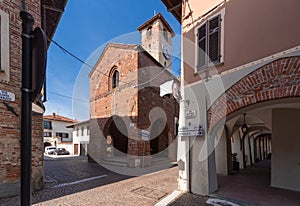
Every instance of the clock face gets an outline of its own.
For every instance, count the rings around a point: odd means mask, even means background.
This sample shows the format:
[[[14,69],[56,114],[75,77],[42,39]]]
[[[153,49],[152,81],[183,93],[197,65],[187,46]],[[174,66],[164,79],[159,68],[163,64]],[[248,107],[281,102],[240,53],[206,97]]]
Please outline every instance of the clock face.
[[[170,59],[170,53],[169,49],[168,44],[164,44],[163,47],[163,54],[166,59]]]

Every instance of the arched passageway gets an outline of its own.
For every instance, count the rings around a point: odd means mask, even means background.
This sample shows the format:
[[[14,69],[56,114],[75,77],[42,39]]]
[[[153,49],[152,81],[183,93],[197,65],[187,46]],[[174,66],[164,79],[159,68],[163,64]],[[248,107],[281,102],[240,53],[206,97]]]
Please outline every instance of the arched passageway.
[[[209,107],[208,114],[208,130],[211,135],[216,136],[217,141],[216,152],[216,172],[223,178],[232,173],[233,160],[232,155],[236,154],[240,171],[228,179],[238,178],[246,174],[254,177],[251,179],[241,178],[241,181],[245,181],[243,185],[251,184],[251,186],[260,185],[266,189],[273,187],[286,189],[300,191],[300,181],[297,180],[296,172],[292,173],[289,171],[300,171],[296,165],[298,161],[296,158],[299,154],[299,144],[298,131],[300,112],[300,97],[298,81],[300,72],[299,67],[300,57],[289,57],[276,60],[259,68],[238,81],[234,84]],[[226,187],[227,182],[222,182],[218,177],[219,188],[219,192]],[[260,181],[254,183],[254,178]],[[247,114],[246,119],[243,114]],[[238,190],[242,189],[237,186]]]
[[[119,117],[117,116],[113,116],[111,119],[108,131],[108,135],[106,136],[108,144],[109,144],[112,146],[112,150],[114,151],[111,151],[114,156],[120,154],[127,154],[128,150],[128,133],[126,125],[123,120]]]

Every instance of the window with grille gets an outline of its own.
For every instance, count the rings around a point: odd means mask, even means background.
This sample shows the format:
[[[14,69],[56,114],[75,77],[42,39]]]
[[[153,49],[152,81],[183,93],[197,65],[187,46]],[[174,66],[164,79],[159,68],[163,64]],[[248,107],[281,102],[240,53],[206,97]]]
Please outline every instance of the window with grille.
[[[200,27],[197,28],[196,33],[197,50],[196,53],[196,66],[197,72],[204,70],[208,67],[222,62],[222,52],[221,47],[222,41],[221,30],[223,25],[221,23],[222,21],[221,14],[219,15],[209,19],[203,23]]]

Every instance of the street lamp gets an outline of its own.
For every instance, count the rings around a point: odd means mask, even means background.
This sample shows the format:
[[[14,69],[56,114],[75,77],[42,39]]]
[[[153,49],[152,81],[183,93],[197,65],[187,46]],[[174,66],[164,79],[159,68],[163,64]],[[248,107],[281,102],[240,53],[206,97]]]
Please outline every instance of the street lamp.
[[[246,132],[248,128],[246,124],[242,125],[241,129],[243,133],[247,133]]]
[[[246,118],[245,120],[246,116],[246,113],[242,114],[244,115],[244,122],[241,128],[242,132],[245,133],[246,133],[246,132],[248,128],[246,124]]]

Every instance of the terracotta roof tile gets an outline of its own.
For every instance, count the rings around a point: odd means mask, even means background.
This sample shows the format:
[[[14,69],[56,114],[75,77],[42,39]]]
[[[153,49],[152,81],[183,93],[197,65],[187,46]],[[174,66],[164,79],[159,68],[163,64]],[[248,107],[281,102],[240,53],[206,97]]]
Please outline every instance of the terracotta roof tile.
[[[70,118],[65,117],[60,115],[54,114],[50,115],[47,115],[43,117],[43,118],[47,120],[60,121],[73,123],[77,123],[78,121],[75,120]]]

